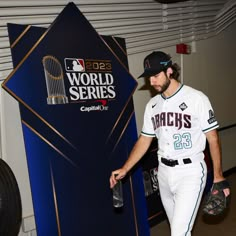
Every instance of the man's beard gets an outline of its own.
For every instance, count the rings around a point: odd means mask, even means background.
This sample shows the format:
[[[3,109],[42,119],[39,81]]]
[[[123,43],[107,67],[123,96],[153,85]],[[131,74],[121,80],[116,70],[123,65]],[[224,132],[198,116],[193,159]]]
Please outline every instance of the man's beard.
[[[164,84],[161,86],[159,86],[157,87],[161,89],[157,90],[159,89],[156,89],[158,94],[161,94],[165,92],[168,88],[170,84],[170,80],[166,75],[166,80]]]

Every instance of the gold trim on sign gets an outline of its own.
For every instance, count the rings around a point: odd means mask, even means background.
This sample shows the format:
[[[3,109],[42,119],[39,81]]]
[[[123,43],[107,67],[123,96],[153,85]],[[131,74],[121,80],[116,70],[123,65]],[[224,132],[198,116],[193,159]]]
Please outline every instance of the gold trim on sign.
[[[99,36],[104,43],[111,52],[123,67],[127,72],[133,79],[136,83],[136,85],[128,98],[125,106],[119,116],[113,127],[111,132],[108,137],[106,142],[106,144],[114,131],[117,125],[117,124],[121,118],[121,117],[123,114],[130,100],[131,100],[134,93],[138,85],[136,80],[134,78],[129,72],[127,68],[120,59],[111,48],[100,35]]]
[[[107,140],[106,139],[106,144],[111,136],[125,110],[126,109],[128,104],[132,98],[133,95],[138,85],[137,81],[134,78],[130,73],[127,68],[120,59],[114,52],[111,48],[105,41],[101,36],[101,35],[98,34],[98,35],[101,39],[103,42],[115,57],[127,72],[133,79],[136,83],[136,85],[128,98],[126,104],[112,129],[112,130]],[[130,178],[131,184],[132,202],[134,215],[135,227],[136,232],[136,236],[139,236],[137,223],[137,219],[135,207],[134,202],[134,197],[132,184],[131,177]],[[126,53],[125,54],[126,56]]]
[[[136,80],[130,73],[128,69],[116,54],[111,48],[100,35],[99,36],[103,42],[115,57],[123,67],[130,76],[131,78],[132,76],[132,78],[136,83],[135,89],[134,90],[131,95],[133,95],[134,92],[138,84]]]
[[[73,162],[61,151],[57,148],[50,142],[37,131],[26,122],[27,121],[21,120],[24,125],[25,125],[33,132],[39,137],[46,143],[51,147],[63,157],[71,164],[75,167],[78,168],[78,166]]]
[[[131,112],[130,116],[125,125],[123,128],[123,129],[115,145],[112,151],[113,153],[116,148],[124,133],[132,117],[134,113],[134,111],[132,111],[132,114]]]
[[[39,39],[33,46],[26,54],[23,58],[13,70],[7,77],[3,82],[2,84],[3,88],[7,87],[5,85],[16,72],[19,68],[29,56],[33,51],[39,44],[43,39],[49,30],[48,28],[42,35]]]
[[[61,236],[60,222],[59,213],[57,202],[57,198],[55,185],[53,176],[53,172],[51,164],[51,163],[50,161],[50,165],[51,179],[53,191],[54,205],[55,207],[56,217],[58,232],[58,236]]]
[[[14,97],[23,105],[29,110],[36,116],[52,130],[67,143],[76,150],[78,150],[72,143],[71,144],[69,140],[68,140],[56,129],[44,119],[36,112],[21,99],[17,96],[10,90],[6,87],[3,88],[8,92]]]
[[[131,194],[133,209],[134,219],[136,232],[136,236],[139,236],[138,229],[137,219],[137,215],[135,205],[134,197],[133,188],[132,177],[130,176],[129,178],[131,190]]]
[[[150,220],[163,213],[163,211],[161,211],[157,213],[152,216],[151,216],[147,219]]]
[[[11,46],[10,44],[10,48],[16,47],[15,46],[20,40],[28,31],[31,27],[29,24],[26,28],[18,37],[12,44]]]
[[[112,135],[118,124],[121,119],[121,118],[123,115],[132,97],[130,96],[126,103],[126,104],[118,117],[109,135],[106,141],[106,145],[107,144]]]
[[[123,49],[114,36],[112,36],[112,38],[114,41],[118,46],[125,56],[127,56],[127,52]]]

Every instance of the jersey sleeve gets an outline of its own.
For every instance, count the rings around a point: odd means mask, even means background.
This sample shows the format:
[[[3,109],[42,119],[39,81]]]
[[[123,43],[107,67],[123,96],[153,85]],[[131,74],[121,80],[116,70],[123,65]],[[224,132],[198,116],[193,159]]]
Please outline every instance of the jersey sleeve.
[[[198,112],[201,126],[203,132],[205,133],[211,130],[218,128],[219,126],[218,122],[216,118],[211,104],[207,96],[202,93],[201,94],[201,99],[199,99],[197,111]]]
[[[150,103],[149,102],[146,106],[144,114],[144,118],[143,125],[141,133],[142,135],[151,137],[155,137],[155,133],[153,128],[152,119],[151,111],[150,107]]]

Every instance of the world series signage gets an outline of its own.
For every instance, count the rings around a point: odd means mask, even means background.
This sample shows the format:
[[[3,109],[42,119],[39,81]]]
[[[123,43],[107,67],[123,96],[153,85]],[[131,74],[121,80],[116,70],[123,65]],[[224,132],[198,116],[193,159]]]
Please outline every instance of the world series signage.
[[[112,206],[112,193],[109,187],[109,178],[111,171],[121,166],[126,159],[137,138],[133,101],[132,97],[137,85],[136,81],[129,73],[124,39],[108,36],[100,36],[79,10],[74,3],[69,3],[47,29],[24,25],[9,24],[8,29],[14,67],[12,72],[3,84],[3,88],[13,96],[19,103],[32,196],[36,226],[38,236],[70,235],[127,236],[149,236],[149,229],[142,174],[141,168],[137,168],[131,175],[123,181],[124,199],[124,207],[117,212]]]

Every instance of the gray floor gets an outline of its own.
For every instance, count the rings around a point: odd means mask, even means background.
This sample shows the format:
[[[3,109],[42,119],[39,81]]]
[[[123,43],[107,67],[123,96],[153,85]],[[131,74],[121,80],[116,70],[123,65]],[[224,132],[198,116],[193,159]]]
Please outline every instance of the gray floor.
[[[206,218],[202,216],[201,212],[201,208],[200,207],[199,213],[197,217],[193,232],[192,231],[192,236],[236,236],[236,181],[236,172],[228,177],[227,178],[231,186],[231,197],[230,208],[226,215],[223,217],[216,217]],[[170,231],[169,226],[166,220],[151,228],[151,236],[170,236]]]

